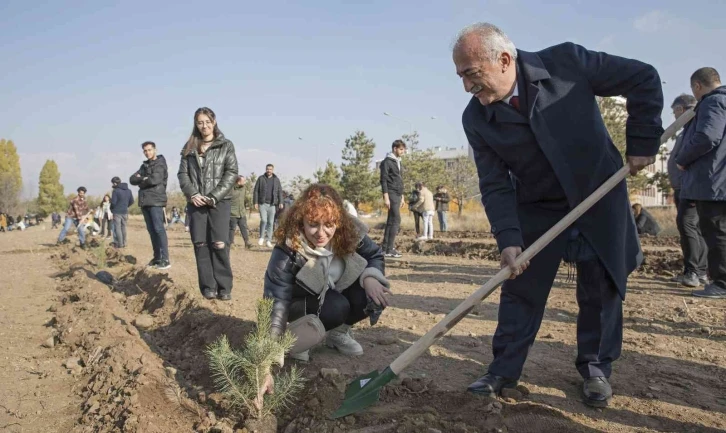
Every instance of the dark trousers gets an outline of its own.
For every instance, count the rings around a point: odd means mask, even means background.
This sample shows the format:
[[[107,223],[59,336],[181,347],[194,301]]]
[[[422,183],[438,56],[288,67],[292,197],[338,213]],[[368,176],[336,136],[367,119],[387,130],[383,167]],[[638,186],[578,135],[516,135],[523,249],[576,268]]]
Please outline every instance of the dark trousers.
[[[705,276],[707,272],[707,247],[701,232],[696,202],[692,200],[680,199],[680,190],[674,190],[674,200],[677,210],[676,222],[680,237],[680,242],[684,259],[684,274],[693,272],[700,276]]]
[[[697,201],[696,203],[701,231],[708,249],[707,258],[709,275],[714,284],[723,289],[726,289],[726,202],[722,201]]]
[[[103,217],[101,219],[101,236],[109,236],[110,238],[112,231],[112,219],[108,219],[108,214],[104,213]]]
[[[249,236],[247,224],[247,219],[245,214],[240,217],[230,217],[229,232],[229,245],[234,244],[235,231],[238,226],[244,241],[245,245],[249,244]]]
[[[153,256],[154,260],[169,260],[168,247],[168,241],[165,226],[165,221],[163,208],[158,206],[153,206],[149,207],[142,207],[142,211],[146,225],[147,230],[150,236],[153,250]]]
[[[215,208],[205,206],[201,207],[191,206],[188,214],[191,240],[194,245],[200,291],[206,290],[217,291],[221,294],[227,294],[231,293],[233,282],[228,246],[231,202],[227,201],[222,201],[217,203]]]
[[[423,217],[422,213],[416,211],[412,211],[415,223],[415,231],[417,236],[420,235],[420,224],[423,219]]]
[[[490,373],[512,379],[520,377],[529,350],[533,343],[541,325],[548,296],[567,244],[567,234],[562,234],[531,260],[529,268],[516,279],[505,282],[502,288],[498,317],[498,325],[492,342],[494,359],[487,369]],[[612,364],[620,355],[622,344],[622,302],[616,286],[599,260],[595,258],[577,263],[577,283],[576,296],[579,308],[577,323],[577,346],[576,368],[583,378],[594,377],[610,377]]]
[[[354,284],[341,292],[330,290],[326,292],[322,308],[321,307],[319,317],[326,330],[330,330],[344,324],[352,325],[365,319],[367,315],[364,311],[368,301],[364,290],[357,279]],[[298,286],[293,289],[293,297],[288,320],[293,321],[307,314],[317,314],[319,307],[319,299]]]
[[[401,205],[402,196],[395,193],[389,192],[390,209],[388,211],[386,226],[384,231],[383,246],[384,252],[389,252],[395,249],[395,239],[400,229],[401,217],[400,207]]]

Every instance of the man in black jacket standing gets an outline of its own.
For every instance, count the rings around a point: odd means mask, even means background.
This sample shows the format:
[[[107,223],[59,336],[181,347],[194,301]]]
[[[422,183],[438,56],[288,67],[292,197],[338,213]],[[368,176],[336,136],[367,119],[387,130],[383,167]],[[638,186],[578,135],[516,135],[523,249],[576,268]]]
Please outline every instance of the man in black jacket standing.
[[[405,153],[406,145],[401,139],[392,142],[392,150],[380,164],[380,182],[382,190],[384,202],[388,210],[387,220],[384,235],[382,247],[386,257],[397,258],[403,257],[395,248],[395,239],[400,227],[401,219],[401,209],[406,203],[401,199],[404,192],[404,188],[402,176],[401,157]]]
[[[126,248],[126,229],[128,218],[128,208],[134,203],[134,199],[132,193],[128,188],[127,183],[122,183],[118,176],[114,176],[111,181],[113,190],[111,198],[111,202],[110,209],[113,216],[114,243],[116,248]]]
[[[170,269],[170,264],[168,250],[168,241],[165,226],[164,208],[167,202],[166,188],[168,175],[167,164],[163,155],[157,155],[156,147],[154,142],[149,141],[142,143],[142,149],[147,160],[143,162],[139,170],[131,176],[130,183],[139,187],[139,202],[151,240],[153,249],[153,257],[148,266],[161,270]]]
[[[695,296],[716,299],[726,299],[726,133],[726,86],[722,85],[719,74],[714,68],[704,67],[694,72],[691,77],[691,88],[694,96],[699,101],[695,108],[695,116],[685,127],[683,134],[683,147],[676,159],[677,167],[684,171],[681,190],[681,198],[695,201],[699,219],[700,228],[708,249],[707,257],[709,274],[713,282],[705,285],[704,290],[696,290],[691,293]]]
[[[262,246],[265,242],[265,237],[267,238],[266,243],[267,247],[272,248],[273,229],[276,211],[283,209],[283,197],[281,185],[279,178],[274,173],[274,165],[268,163],[265,173],[258,178],[255,185],[253,193],[253,202],[256,210],[260,212],[261,221],[260,225],[258,245]]]

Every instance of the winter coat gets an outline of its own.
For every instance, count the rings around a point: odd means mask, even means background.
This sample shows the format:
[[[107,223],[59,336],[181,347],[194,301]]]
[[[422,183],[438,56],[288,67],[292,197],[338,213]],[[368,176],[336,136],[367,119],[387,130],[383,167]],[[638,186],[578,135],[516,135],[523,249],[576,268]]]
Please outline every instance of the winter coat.
[[[436,204],[436,211],[441,212],[448,212],[449,210],[450,195],[446,192],[439,192],[434,195],[434,199]]]
[[[528,247],[623,166],[623,159],[610,138],[594,97],[622,95],[627,99],[626,154],[633,156],[655,156],[660,146],[663,99],[660,77],[654,67],[640,61],[588,50],[574,43],[564,43],[536,52],[517,51],[517,80],[520,104],[519,110],[502,101],[483,106],[476,97],[471,99],[463,114],[463,126],[474,156],[483,203],[500,251],[509,246]],[[593,249],[617,287],[621,297],[625,297],[627,276],[642,262],[642,253],[628,198],[626,183],[624,179],[572,225]],[[540,260],[559,261],[564,254],[571,231],[564,231],[539,255]],[[507,284],[520,285],[532,280],[550,277],[528,270],[526,277],[510,280]]]
[[[414,212],[418,212],[416,209],[420,197],[420,193],[417,189],[413,189],[415,190],[412,190],[408,197],[408,203],[410,211]]]
[[[232,191],[231,208],[231,217],[237,218],[246,217],[248,211],[249,205],[249,198],[248,194],[249,188],[248,183],[243,186],[238,186],[236,183]]]
[[[424,187],[420,190],[419,198],[414,207],[415,210],[420,213],[429,212],[433,212],[435,209],[435,205],[433,195],[431,191],[428,188]]]
[[[277,335],[284,333],[287,325],[291,306],[293,302],[293,291],[297,286],[312,295],[316,295],[327,282],[322,272],[318,272],[313,259],[308,260],[292,251],[286,245],[277,245],[272,252],[265,275],[264,284],[264,296],[274,300],[272,316],[272,332]],[[386,285],[384,258],[382,250],[367,234],[367,227],[361,221],[355,220],[360,239],[355,253],[341,258],[345,263],[343,274],[336,283],[335,290],[340,292],[348,288],[357,281],[361,282],[369,276],[374,277]]]
[[[681,190],[681,183],[684,172],[677,168],[676,160],[680,151],[683,146],[683,132],[676,137],[674,145],[670,153],[667,163],[667,171],[669,178],[671,186],[674,190]]]
[[[283,201],[283,197],[281,184],[279,178],[274,174],[269,178],[264,174],[259,176],[254,187],[253,196],[253,204],[260,205],[265,204],[265,198],[267,182],[274,181],[272,193],[273,202],[268,204],[275,206],[279,206]]]
[[[724,143],[726,139],[726,86],[720,86],[704,96],[695,108],[695,116],[685,127],[683,134],[683,146],[676,160],[678,164],[686,168],[681,181],[680,199],[708,201],[726,201],[726,147]]]
[[[212,198],[217,202],[231,199],[231,193],[238,176],[238,163],[233,143],[220,134],[212,143],[206,151],[204,158],[200,157],[196,148],[185,156],[183,151],[177,176],[182,190],[189,202],[193,196],[198,194]]]
[[[165,207],[167,203],[167,195],[166,191],[168,174],[168,170],[166,161],[163,155],[157,155],[156,160],[148,160],[143,162],[139,170],[130,177],[130,182],[132,185],[139,186],[138,203],[140,207]]]
[[[124,183],[121,183],[113,188],[111,199],[111,205],[110,210],[112,214],[123,215],[128,214],[128,208],[135,203],[132,193],[128,188],[128,184]]]
[[[635,218],[637,230],[639,235],[645,234],[655,236],[661,232],[661,228],[653,216],[645,209],[641,209],[640,214]]]
[[[399,162],[390,154],[380,163],[380,181],[382,193],[395,194],[401,196],[404,192],[404,188],[402,176],[403,172],[403,166],[399,167]]]

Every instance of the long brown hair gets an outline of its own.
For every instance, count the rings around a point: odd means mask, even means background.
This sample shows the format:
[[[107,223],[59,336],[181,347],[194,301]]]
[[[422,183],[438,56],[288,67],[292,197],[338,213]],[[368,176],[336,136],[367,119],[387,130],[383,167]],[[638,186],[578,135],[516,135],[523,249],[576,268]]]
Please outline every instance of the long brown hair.
[[[283,218],[275,234],[276,241],[280,244],[284,244],[289,240],[291,248],[295,250],[301,248],[299,236],[304,232],[304,218],[311,222],[333,223],[337,228],[331,242],[332,249],[336,255],[348,255],[355,252],[359,238],[356,226],[351,216],[344,210],[342,198],[333,188],[325,184],[313,184],[305,190],[289,209],[285,211]]]
[[[203,139],[199,130],[196,125],[199,116],[203,114],[209,117],[215,124],[213,130],[213,136],[215,141],[222,133],[218,126],[215,113],[209,107],[202,107],[195,110],[193,129],[189,139],[184,146],[183,155],[186,156],[195,150],[199,152],[203,143]]]

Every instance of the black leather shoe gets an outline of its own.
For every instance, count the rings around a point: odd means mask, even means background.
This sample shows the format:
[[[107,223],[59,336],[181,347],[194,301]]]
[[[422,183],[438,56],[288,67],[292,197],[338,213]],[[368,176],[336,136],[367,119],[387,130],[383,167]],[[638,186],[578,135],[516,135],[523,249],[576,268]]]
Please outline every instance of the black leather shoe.
[[[592,377],[585,380],[583,386],[584,403],[593,407],[607,407],[610,399],[612,398],[612,389],[607,378],[603,377]]]
[[[231,300],[231,294],[226,292],[219,292],[217,296],[217,298],[218,300],[227,301]]]
[[[216,299],[218,295],[218,293],[216,289],[214,289],[206,288],[202,290],[202,295],[207,299]]]
[[[517,386],[517,380],[513,380],[487,373],[487,374],[479,379],[468,387],[467,391],[478,395],[482,395],[494,398],[501,393],[502,388],[513,388]]]

